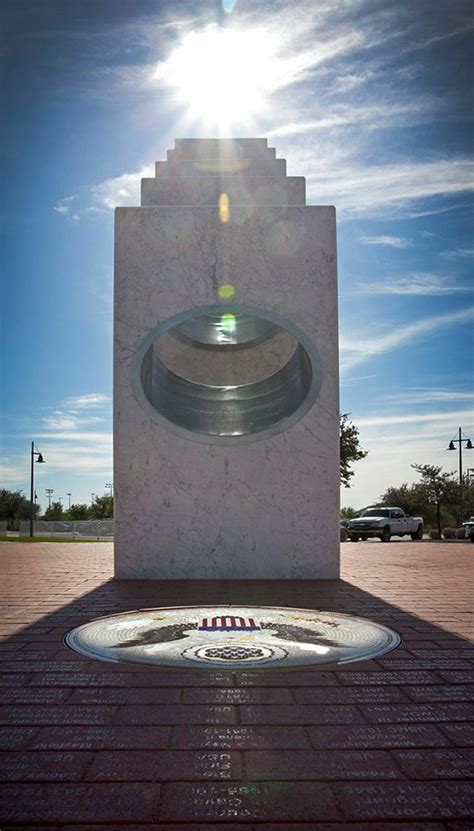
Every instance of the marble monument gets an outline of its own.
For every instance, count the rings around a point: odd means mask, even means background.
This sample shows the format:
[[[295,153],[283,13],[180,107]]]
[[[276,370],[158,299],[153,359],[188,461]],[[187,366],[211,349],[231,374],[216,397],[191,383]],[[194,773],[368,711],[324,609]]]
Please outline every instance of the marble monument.
[[[142,180],[141,207],[117,207],[115,230],[114,436],[115,499],[115,575],[124,579],[250,579],[335,578],[339,577],[339,441],[336,236],[334,207],[305,205],[305,178],[286,176],[286,164],[262,138],[248,139],[178,139],[164,161],[156,162],[156,177]]]

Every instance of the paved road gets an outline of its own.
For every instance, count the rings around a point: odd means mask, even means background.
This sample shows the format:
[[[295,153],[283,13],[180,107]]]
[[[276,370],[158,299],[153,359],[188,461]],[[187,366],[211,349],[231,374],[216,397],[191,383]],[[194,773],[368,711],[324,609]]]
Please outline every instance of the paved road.
[[[12,828],[123,829],[159,829],[295,831],[366,831],[473,829],[472,773],[474,662],[472,588],[473,544],[393,542],[387,545],[372,542],[342,545],[342,581],[217,581],[117,582],[112,580],[112,544],[0,543],[0,561],[3,601],[1,768],[5,784],[0,785],[2,831]],[[166,670],[94,662],[69,651],[61,642],[69,628],[101,615],[142,607],[192,604],[201,602],[282,605],[340,611],[364,616],[393,627],[402,634],[403,643],[395,652],[373,661],[326,669],[247,672]]]

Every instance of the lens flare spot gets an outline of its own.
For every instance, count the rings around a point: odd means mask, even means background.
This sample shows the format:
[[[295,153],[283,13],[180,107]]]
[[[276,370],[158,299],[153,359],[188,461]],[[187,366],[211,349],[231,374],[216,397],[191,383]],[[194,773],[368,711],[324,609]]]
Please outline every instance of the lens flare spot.
[[[223,223],[227,223],[230,217],[230,212],[229,199],[226,193],[222,193],[219,197],[218,204],[220,221]]]
[[[222,0],[222,5],[223,9],[226,14],[231,14],[233,11],[237,3],[237,0]]]
[[[224,313],[220,319],[220,326],[222,331],[226,334],[231,334],[235,332],[236,326],[236,318],[234,314],[230,313]]]
[[[224,300],[228,300],[234,297],[235,293],[235,287],[230,284],[222,284],[218,289],[218,294],[219,298]]]

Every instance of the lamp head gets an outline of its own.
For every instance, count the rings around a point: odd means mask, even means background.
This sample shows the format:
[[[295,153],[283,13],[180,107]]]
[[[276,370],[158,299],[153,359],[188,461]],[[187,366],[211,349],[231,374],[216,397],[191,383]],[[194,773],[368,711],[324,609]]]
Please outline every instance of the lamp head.
[[[455,448],[453,440],[451,440],[448,447],[448,450],[455,450]]]
[[[472,443],[471,439],[468,439],[467,441],[466,448],[468,449],[472,449]]]
[[[37,460],[36,458],[36,463],[45,463],[44,459],[41,453],[39,453],[38,456]]]

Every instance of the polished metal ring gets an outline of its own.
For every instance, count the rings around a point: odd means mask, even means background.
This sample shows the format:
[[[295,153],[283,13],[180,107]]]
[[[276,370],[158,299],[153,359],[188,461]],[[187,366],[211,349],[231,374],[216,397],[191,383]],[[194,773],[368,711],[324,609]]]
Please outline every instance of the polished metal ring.
[[[192,440],[215,444],[242,444],[266,438],[287,429],[304,415],[315,402],[321,385],[321,364],[317,350],[304,333],[292,323],[270,312],[236,304],[219,305],[197,308],[173,317],[155,327],[142,341],[137,350],[132,367],[132,385],[136,398],[151,417],[172,431]]]

